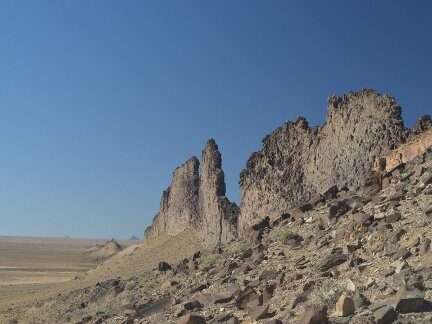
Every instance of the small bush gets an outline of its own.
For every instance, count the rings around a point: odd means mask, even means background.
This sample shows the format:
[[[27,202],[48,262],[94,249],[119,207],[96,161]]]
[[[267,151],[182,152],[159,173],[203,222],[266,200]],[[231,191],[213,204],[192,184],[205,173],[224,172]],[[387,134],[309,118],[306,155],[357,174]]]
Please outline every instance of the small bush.
[[[230,244],[227,248],[228,253],[233,254],[237,254],[242,253],[249,249],[251,247],[251,243],[249,239],[247,238],[242,238]]]
[[[200,267],[203,268],[219,264],[220,263],[224,260],[223,259],[222,255],[218,254],[208,254],[206,253],[202,255],[199,262]]]
[[[271,233],[270,238],[274,241],[285,244],[289,243],[289,240],[297,237],[297,234],[296,234],[291,230],[287,228],[280,228],[275,230]]]
[[[125,285],[125,289],[129,291],[133,290],[136,286],[137,283],[134,281],[130,281]]]

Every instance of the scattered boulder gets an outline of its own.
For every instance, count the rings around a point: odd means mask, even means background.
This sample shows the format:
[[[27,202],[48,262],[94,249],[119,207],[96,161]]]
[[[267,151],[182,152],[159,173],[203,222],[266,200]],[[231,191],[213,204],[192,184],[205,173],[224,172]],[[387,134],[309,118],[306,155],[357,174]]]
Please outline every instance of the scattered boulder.
[[[184,304],[184,308],[189,311],[198,310],[202,308],[204,306],[197,300],[193,300]]]
[[[336,316],[343,317],[349,316],[355,312],[355,308],[353,299],[350,297],[344,294],[342,294],[336,304]]]
[[[354,306],[354,308],[357,310],[370,305],[370,303],[368,299],[361,293],[358,290],[353,298]]]
[[[395,269],[395,273],[398,274],[402,271],[402,270],[410,268],[407,262],[402,260],[398,260],[394,262],[393,265]]]
[[[425,297],[424,293],[417,289],[408,285],[404,285],[399,289],[394,297],[394,302],[396,311],[403,313],[409,313],[416,312],[420,311],[424,303],[424,297]]]
[[[259,280],[269,280],[273,279],[277,277],[278,273],[276,270],[264,270],[259,276]]]
[[[335,253],[337,254],[332,254],[323,260],[317,263],[316,268],[320,271],[326,271],[347,261],[348,260],[348,256],[344,254],[340,253]]]
[[[257,321],[263,318],[267,313],[269,309],[269,305],[270,304],[266,303],[261,306],[256,307],[253,309],[252,310],[249,315],[255,321]]]
[[[398,222],[400,220],[401,220],[402,215],[401,214],[399,211],[394,210],[388,214],[387,217],[387,222],[388,224],[392,224]]]
[[[327,307],[324,305],[313,305],[305,309],[304,313],[300,319],[298,323],[301,324],[327,324],[328,322],[327,311]]]
[[[219,324],[217,323],[226,324],[240,324],[240,322],[237,317],[231,314],[225,314],[217,316],[216,316],[212,322],[210,323],[215,324]]]
[[[164,272],[172,269],[171,265],[170,265],[166,262],[162,261],[160,262],[158,267],[159,271]]]
[[[390,324],[394,322],[397,318],[397,314],[392,306],[384,306],[374,311],[374,313],[373,314],[377,324]]]
[[[187,314],[177,321],[176,324],[206,324],[206,321],[204,317],[190,314]]]
[[[260,302],[259,296],[255,291],[254,289],[250,287],[246,287],[240,294],[235,303],[238,308],[240,309],[253,308],[258,306]]]

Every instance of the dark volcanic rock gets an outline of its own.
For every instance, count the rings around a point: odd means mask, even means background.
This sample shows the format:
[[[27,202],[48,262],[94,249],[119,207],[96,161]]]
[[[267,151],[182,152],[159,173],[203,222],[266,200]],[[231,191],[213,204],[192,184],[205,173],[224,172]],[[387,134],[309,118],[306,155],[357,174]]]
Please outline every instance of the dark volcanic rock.
[[[395,307],[398,312],[403,313],[410,313],[419,311],[422,307],[424,303],[424,293],[413,287],[405,285],[399,289],[394,298]]]
[[[176,324],[204,324],[206,323],[205,319],[201,316],[193,315],[191,314],[187,314],[176,322]]]
[[[201,176],[199,172],[199,161],[195,156],[174,171],[171,185],[162,195],[159,212],[154,218],[151,226],[146,229],[144,235],[144,241],[163,233],[171,235],[176,235],[188,228],[196,229],[197,236],[201,238],[207,247],[214,248],[222,243],[226,243],[237,236],[237,220],[239,209],[236,204],[230,202],[225,196],[226,189],[223,172],[221,168],[222,161],[220,152],[214,140],[210,139],[202,153]]]
[[[397,314],[393,308],[394,307],[387,306],[383,306],[374,312],[374,317],[376,321],[377,324],[390,324],[394,322],[397,318]]]
[[[239,219],[239,231],[244,234],[246,229],[264,215],[269,215],[271,219],[276,218],[294,205],[309,200],[315,193],[324,193],[329,187],[357,186],[362,185],[365,177],[372,168],[376,159],[404,142],[406,138],[406,132],[401,115],[401,109],[393,97],[376,93],[375,91],[365,89],[358,92],[351,92],[341,97],[333,96],[328,99],[328,108],[326,125],[310,128],[305,118],[299,118],[293,122],[288,122],[263,139],[263,148],[250,157],[240,177],[240,188],[242,193],[241,212]]]
[[[158,267],[159,271],[164,272],[172,269],[172,267],[166,262],[162,261],[160,262]]]
[[[301,324],[324,324],[328,323],[327,314],[327,307],[322,305],[315,305],[308,307],[305,311],[303,315],[300,319],[298,323]]]
[[[326,271],[347,261],[348,260],[348,256],[344,254],[338,253],[329,256],[317,264],[316,267],[319,271]]]

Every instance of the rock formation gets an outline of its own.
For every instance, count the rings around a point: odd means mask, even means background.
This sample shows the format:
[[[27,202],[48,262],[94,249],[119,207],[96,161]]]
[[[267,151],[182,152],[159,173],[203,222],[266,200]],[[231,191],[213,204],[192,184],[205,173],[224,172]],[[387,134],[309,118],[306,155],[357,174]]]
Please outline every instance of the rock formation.
[[[239,210],[236,204],[230,202],[225,196],[226,189],[223,172],[221,168],[222,160],[218,147],[214,140],[210,138],[202,154],[201,176],[199,172],[199,161],[195,156],[174,171],[171,185],[162,195],[159,213],[154,217],[152,225],[145,230],[144,239],[147,240],[165,232],[170,235],[177,235],[188,227],[196,230],[198,235],[203,241],[206,246],[212,248],[227,242],[236,237],[237,219]]]
[[[377,158],[404,143],[408,134],[401,116],[401,109],[393,97],[379,94],[372,90],[365,89],[358,92],[351,92],[346,95],[329,97],[326,125],[310,128],[305,118],[299,118],[293,122],[288,122],[263,139],[263,148],[251,156],[240,176],[241,204],[241,213],[239,217],[239,232],[244,234],[249,225],[266,216],[275,218],[288,211],[291,206],[308,200],[312,195],[323,192],[332,186],[360,186],[367,172],[371,170]]]
[[[202,220],[201,236],[206,246],[214,247],[223,242],[227,242],[236,237],[238,209],[237,205],[231,202],[225,197],[226,189],[222,167],[222,163],[221,154],[214,140],[210,138],[202,154],[202,159],[200,183],[199,194],[199,209]]]
[[[416,138],[417,144],[404,149],[401,159],[402,163],[413,155],[424,152],[425,148],[430,145],[430,136],[420,140],[418,136],[430,132],[432,123],[430,116],[423,116],[413,129],[409,130],[404,127],[400,107],[394,98],[368,89],[364,89],[358,92],[350,92],[346,95],[329,97],[326,122],[323,126],[310,127],[305,118],[301,117],[292,122],[288,122],[263,139],[263,149],[252,154],[240,176],[241,204],[241,211],[225,197],[224,173],[221,168],[221,155],[214,140],[209,140],[202,154],[201,176],[199,172],[199,162],[196,156],[192,158],[174,172],[172,184],[163,195],[159,212],[145,234],[146,239],[153,237],[165,232],[173,236],[188,228],[194,228],[208,247],[214,247],[221,243],[231,240],[236,234],[245,235],[250,226],[267,217],[272,221],[291,211],[293,207],[307,201],[316,194],[326,192],[329,188],[356,187],[361,186],[370,175],[378,158],[385,156],[408,141]],[[389,155],[387,168],[398,161],[401,152],[394,151],[393,157]]]
[[[160,204],[160,209],[157,215],[154,217],[152,225],[145,230],[144,236],[144,240],[151,238],[163,233],[171,235],[176,235],[190,227],[197,228],[199,225],[198,197],[200,180],[199,173],[199,160],[195,157],[194,156],[173,172],[173,178],[170,186],[163,192]]]
[[[401,165],[401,164],[406,163],[412,160],[416,157],[423,154],[428,148],[432,146],[432,128],[425,130],[421,133],[417,133],[416,137],[410,134],[409,141],[396,149],[391,151],[388,155],[377,160],[375,164],[375,169],[378,171],[383,171],[390,172]]]
[[[314,205],[293,222],[289,219],[277,225],[265,222],[253,227],[262,233],[259,237],[243,238],[221,245],[213,254],[203,247],[188,248],[188,256],[181,247],[173,253],[161,253],[161,249],[171,250],[164,243],[148,244],[149,251],[144,247],[134,249],[140,258],[151,255],[152,267],[143,263],[144,269],[133,265],[131,254],[119,253],[104,265],[62,289],[60,294],[44,295],[38,300],[33,295],[31,301],[15,303],[0,313],[0,323],[32,322],[75,323],[206,323],[210,324],[231,323],[291,324],[382,323],[431,323],[432,315],[432,256],[430,227],[432,214],[432,146],[424,153],[387,174],[388,186],[371,196],[361,187],[337,192],[334,197]],[[108,267],[113,269],[113,278],[94,276],[94,271],[105,274]],[[204,152],[206,157],[218,156],[211,143]],[[335,205],[341,211],[335,223],[328,216],[333,214]],[[211,158],[208,170],[218,169],[217,159]],[[119,262],[124,267],[129,265],[134,274],[119,271]],[[174,239],[179,247],[186,243],[181,235]],[[210,179],[221,179],[214,172]],[[47,321],[42,314],[50,314],[51,318]]]

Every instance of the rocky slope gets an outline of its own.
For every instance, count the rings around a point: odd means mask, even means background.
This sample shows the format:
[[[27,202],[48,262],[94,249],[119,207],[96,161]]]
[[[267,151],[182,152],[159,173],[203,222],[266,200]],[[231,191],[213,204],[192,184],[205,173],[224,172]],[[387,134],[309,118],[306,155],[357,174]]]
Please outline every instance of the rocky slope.
[[[237,236],[237,219],[239,210],[236,204],[230,202],[225,196],[226,189],[222,164],[221,154],[215,141],[210,139],[202,153],[201,172],[199,172],[200,163],[197,158],[193,157],[174,171],[171,185],[162,195],[159,212],[155,217],[151,226],[146,229],[144,235],[144,241],[166,232],[170,235],[176,235],[188,228],[193,228],[207,247],[215,247],[223,243],[228,242]]]
[[[42,314],[60,305],[64,305],[54,322],[89,323],[175,323],[179,324],[218,323],[314,324],[371,323],[432,323],[432,252],[431,248],[432,230],[432,146],[425,152],[381,175],[386,185],[382,190],[373,185],[334,191],[332,198],[315,197],[298,214],[280,218],[272,222],[260,221],[251,228],[247,237],[222,245],[218,252],[201,249],[182,261],[171,264],[163,260],[152,270],[129,277],[113,278],[48,299],[12,314]]]
[[[324,126],[310,128],[304,117],[285,124],[263,139],[263,149],[251,156],[240,176],[240,187],[242,196],[239,220],[239,232],[244,233],[250,225],[265,216],[275,218],[288,211],[293,205],[306,201],[314,194],[324,192],[335,184],[338,188],[358,186],[373,166],[376,159],[405,142],[407,134],[401,115],[401,109],[394,98],[367,89],[357,92],[351,92],[343,96],[329,96],[326,122]]]

